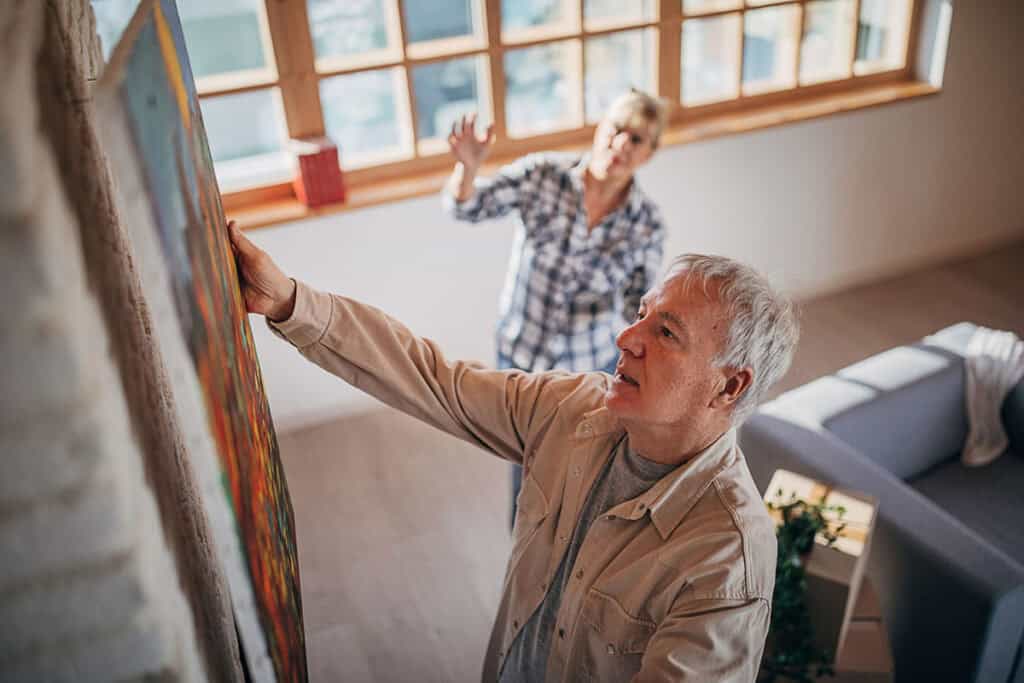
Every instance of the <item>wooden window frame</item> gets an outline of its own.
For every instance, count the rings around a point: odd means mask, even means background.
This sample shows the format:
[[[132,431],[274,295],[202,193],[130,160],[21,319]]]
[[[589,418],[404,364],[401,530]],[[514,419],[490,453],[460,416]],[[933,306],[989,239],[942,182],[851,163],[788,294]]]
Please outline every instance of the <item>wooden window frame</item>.
[[[411,75],[414,66],[463,57],[485,56],[487,83],[477,84],[482,97],[488,97],[497,139],[490,155],[490,168],[532,151],[585,147],[592,137],[596,125],[585,123],[585,40],[637,29],[653,29],[656,42],[656,92],[670,103],[669,124],[661,145],[682,144],[700,139],[761,128],[937,92],[936,88],[914,80],[913,61],[920,29],[921,0],[912,0],[902,68],[857,76],[854,69],[861,0],[853,0],[854,23],[848,77],[806,85],[800,84],[800,56],[809,0],[782,0],[762,5],[741,4],[740,8],[684,16],[681,0],[657,0],[653,19],[588,28],[583,16],[584,0],[576,0],[577,15],[569,22],[571,30],[539,32],[523,40],[503,42],[501,32],[501,0],[476,0],[484,37],[478,42],[461,38],[431,41],[428,49],[407,49],[404,4],[416,0],[391,0],[398,14],[388,32],[398,36],[398,48],[388,60],[344,64],[318,73],[305,0],[264,0],[265,14],[276,66],[276,77],[200,92],[205,97],[276,87],[280,89],[288,137],[295,138],[324,135],[325,127],[319,92],[320,79],[398,66],[405,73],[406,125],[412,125],[411,158],[344,170],[348,202],[312,210],[299,204],[289,182],[224,193],[225,210],[245,227],[273,224],[438,191],[453,166],[446,149],[422,151],[418,143],[417,110]],[[522,138],[510,138],[505,113],[504,57],[509,51],[559,42],[572,39],[579,43],[580,113],[573,127]],[[734,99],[702,105],[681,105],[681,39],[684,20],[740,13],[739,92]],[[796,5],[801,11],[795,62],[795,86],[774,92],[744,95],[742,85],[743,51],[743,15],[750,10]]]

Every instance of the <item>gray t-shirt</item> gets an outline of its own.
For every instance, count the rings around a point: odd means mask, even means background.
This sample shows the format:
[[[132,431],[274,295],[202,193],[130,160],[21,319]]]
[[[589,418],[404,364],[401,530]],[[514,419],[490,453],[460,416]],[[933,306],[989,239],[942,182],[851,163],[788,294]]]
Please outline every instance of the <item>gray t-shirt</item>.
[[[561,598],[571,570],[592,522],[610,509],[647,491],[651,486],[678,466],[674,464],[667,465],[647,460],[629,448],[628,438],[624,438],[617,446],[596,480],[589,493],[567,549],[543,601],[524,626],[511,647],[500,675],[500,683],[539,683],[544,681],[551,642],[554,634]]]

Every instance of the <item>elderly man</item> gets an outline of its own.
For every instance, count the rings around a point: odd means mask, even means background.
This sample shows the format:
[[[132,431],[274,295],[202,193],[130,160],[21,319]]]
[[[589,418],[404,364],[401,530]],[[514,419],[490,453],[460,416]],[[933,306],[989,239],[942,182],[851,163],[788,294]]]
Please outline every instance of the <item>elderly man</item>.
[[[483,681],[753,681],[768,629],[776,555],[774,529],[735,440],[735,427],[788,367],[798,335],[792,307],[750,268],[720,257],[686,255],[675,260],[664,279],[644,296],[636,320],[617,337],[621,354],[615,374],[492,370],[475,363],[446,360],[436,345],[373,308],[290,279],[233,225],[231,231],[248,310],[267,316],[274,330],[313,362],[394,407],[510,461],[523,463],[525,475],[504,591],[484,663]]]
[[[474,131],[475,116],[464,117],[453,128],[448,140],[456,165],[442,196],[446,210],[458,220],[477,222],[513,213],[518,218],[514,245],[501,299],[496,338],[498,367],[537,371],[556,369],[583,371],[602,369],[613,375],[618,355],[614,340],[619,329],[635,317],[641,297],[654,282],[661,265],[665,231],[659,210],[640,188],[634,174],[654,156],[667,118],[665,103],[636,89],[616,98],[597,127],[590,152],[584,155],[543,153],[528,155],[499,170],[492,178],[478,178],[478,172],[494,140],[493,127],[480,137]],[[518,495],[522,472],[517,465],[512,470],[513,497]]]

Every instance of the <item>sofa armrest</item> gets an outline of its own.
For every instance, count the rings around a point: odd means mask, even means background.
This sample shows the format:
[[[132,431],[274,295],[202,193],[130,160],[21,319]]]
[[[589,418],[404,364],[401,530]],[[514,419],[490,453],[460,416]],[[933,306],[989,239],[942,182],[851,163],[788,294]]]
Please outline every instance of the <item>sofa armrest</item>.
[[[814,430],[767,414],[755,414],[740,430],[740,443],[755,481],[763,492],[775,470],[783,468],[878,497],[879,511],[869,557],[868,572],[878,592],[892,641],[897,680],[1012,681],[1016,655],[1024,632],[1024,568],[898,478],[824,430]]]

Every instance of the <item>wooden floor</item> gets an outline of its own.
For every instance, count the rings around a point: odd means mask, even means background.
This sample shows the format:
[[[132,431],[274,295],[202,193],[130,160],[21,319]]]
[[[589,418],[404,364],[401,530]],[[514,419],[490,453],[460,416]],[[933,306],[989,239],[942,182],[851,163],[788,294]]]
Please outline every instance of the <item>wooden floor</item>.
[[[492,619],[496,610],[509,546],[507,519],[509,500],[507,464],[384,408],[366,415],[342,419],[279,437],[296,516],[309,665],[312,681],[456,682],[477,680]],[[1024,334],[1024,242],[993,253],[811,301],[802,306],[803,335],[794,366],[775,393],[793,387],[895,345],[905,343],[963,319]]]

